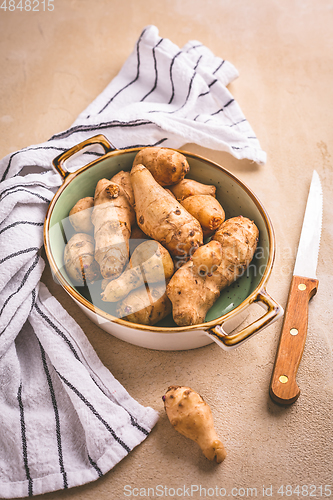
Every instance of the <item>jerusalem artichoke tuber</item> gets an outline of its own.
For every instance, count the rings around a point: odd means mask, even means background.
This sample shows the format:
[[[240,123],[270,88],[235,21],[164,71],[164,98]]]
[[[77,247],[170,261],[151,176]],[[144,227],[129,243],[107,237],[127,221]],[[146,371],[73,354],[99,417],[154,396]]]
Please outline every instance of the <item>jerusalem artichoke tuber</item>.
[[[177,151],[171,149],[158,147],[146,147],[139,151],[134,159],[133,166],[140,164],[144,165],[151,173],[156,181],[162,186],[167,186],[175,184],[182,180],[189,170],[189,165],[185,156]]]
[[[147,325],[153,325],[164,318],[171,313],[171,304],[165,292],[165,283],[159,283],[148,286],[143,286],[133,291],[119,303],[116,312],[117,316],[131,322]]]
[[[171,424],[179,433],[196,442],[200,447],[205,457],[220,464],[226,457],[226,451],[222,442],[218,437],[214,427],[213,417],[209,406],[197,392],[193,391],[190,387],[178,386],[170,386],[163,398],[166,413]]]
[[[117,184],[122,187],[127,197],[130,204],[134,211],[134,202],[135,204],[133,189],[131,184],[130,173],[131,172],[121,170],[110,179],[112,183],[113,182]],[[135,211],[134,213],[134,219],[131,224],[135,224]]]
[[[140,287],[145,283],[153,283],[162,282],[171,278],[174,271],[174,264],[168,251],[159,243],[153,240],[146,240],[136,247],[131,258],[126,270],[117,278],[109,282],[102,294],[102,301],[116,302],[126,297],[131,291]]]
[[[149,236],[160,243],[167,248],[172,256],[180,256],[186,258],[190,256],[193,251],[203,243],[203,233],[199,222],[183,208],[181,204],[156,182],[149,170],[139,164],[132,167],[131,174],[131,179],[134,192],[137,218],[137,222],[140,228]]]
[[[87,283],[94,283],[100,275],[99,267],[98,264],[94,258],[94,241],[92,236],[85,233],[75,233],[66,244],[64,252],[64,262],[67,273],[76,285],[86,285]]]
[[[254,221],[242,216],[238,216],[226,220],[215,233],[212,239],[219,242],[222,246],[223,250],[223,258],[219,270],[227,280],[229,285],[243,273],[253,259],[259,236],[259,231]]]
[[[74,206],[69,213],[69,220],[76,232],[82,233],[93,234],[94,227],[91,220],[91,216],[94,204],[94,197],[86,197],[79,200]]]
[[[95,251],[95,259],[99,264],[103,278],[115,278],[120,275],[129,258],[129,245],[128,241],[131,233],[131,207],[122,187],[106,179],[101,179],[96,185],[94,207],[92,215],[92,221],[94,225]]]
[[[181,203],[188,212],[192,215],[200,222],[203,232],[204,238],[212,235],[219,227],[225,219],[225,214],[221,205],[217,199],[210,195],[192,195],[185,198]]]
[[[207,185],[199,182],[192,179],[185,178],[174,185],[169,186],[170,191],[172,192],[178,201],[181,201],[192,195],[210,195],[214,197],[216,196],[216,187],[213,185]]]
[[[221,279],[217,271],[222,259],[222,246],[216,241],[211,241],[208,243],[198,248],[194,253],[191,260],[186,263],[176,271],[170,280],[167,286],[167,294],[172,304],[172,312],[175,323],[179,326],[185,326],[198,324],[203,322],[208,311],[220,295]]]
[[[253,258],[258,239],[258,230],[254,222],[244,217],[240,216],[226,220],[214,235],[213,239],[208,243],[195,251],[191,260],[186,263],[175,272],[167,286],[167,294],[172,303],[173,317],[177,325],[184,326],[203,323],[207,313],[219,296],[222,289],[228,286],[242,274]],[[211,265],[215,261],[214,267]]]

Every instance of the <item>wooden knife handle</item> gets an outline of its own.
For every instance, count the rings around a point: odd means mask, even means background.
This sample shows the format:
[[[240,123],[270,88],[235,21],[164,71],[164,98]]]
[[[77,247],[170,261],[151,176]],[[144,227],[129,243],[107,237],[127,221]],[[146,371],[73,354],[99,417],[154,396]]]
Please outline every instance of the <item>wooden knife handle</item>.
[[[288,405],[294,403],[298,398],[300,394],[300,390],[296,382],[296,375],[302,356],[306,339],[308,323],[308,305],[310,300],[317,291],[318,281],[319,280],[294,276],[291,284],[278,348],[270,384],[270,397],[277,403],[284,405]]]

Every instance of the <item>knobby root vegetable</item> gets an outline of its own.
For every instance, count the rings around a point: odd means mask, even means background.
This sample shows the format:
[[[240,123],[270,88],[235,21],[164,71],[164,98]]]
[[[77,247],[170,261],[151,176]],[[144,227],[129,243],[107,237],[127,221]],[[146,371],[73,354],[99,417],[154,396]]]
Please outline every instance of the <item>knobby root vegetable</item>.
[[[142,266],[147,278],[152,279],[156,270],[160,269],[159,273],[163,273],[163,277],[169,278],[173,273],[173,262],[169,253],[160,243],[154,240],[147,240],[143,242],[134,250],[130,260],[129,266],[131,267]]]
[[[131,207],[127,197],[122,187],[106,179],[101,179],[97,184],[94,197],[95,201],[92,216],[92,220],[94,227],[95,249],[95,260],[99,263],[101,272],[103,278],[115,278],[120,275],[129,258],[129,245],[128,241],[131,233]]]
[[[246,269],[252,260],[256,249],[259,237],[259,231],[254,221],[242,216],[238,216],[226,220],[214,234],[213,239],[221,244],[223,249],[223,258],[219,270],[227,280],[228,285],[238,278]]]
[[[84,285],[95,282],[100,277],[100,273],[98,264],[94,258],[94,241],[91,235],[84,233],[75,233],[66,244],[64,252],[64,261],[66,270],[69,276],[76,285]]]
[[[167,286],[167,294],[172,303],[173,317],[177,325],[185,326],[203,323],[208,311],[220,295],[221,290],[228,286],[242,274],[250,263],[255,253],[259,232],[253,221],[241,216],[226,220],[214,235],[212,240],[198,249],[194,253],[191,260],[185,264],[175,272]]]
[[[101,296],[103,301],[112,302],[116,302],[123,299],[133,290],[137,289],[145,283],[150,283],[165,282],[170,279],[174,271],[174,264],[168,251],[159,243],[153,240],[146,240],[136,247],[131,258],[126,270],[116,279],[109,282]]]
[[[222,207],[216,198],[210,195],[191,195],[183,200],[181,202],[185,209],[200,222],[203,232],[204,239],[205,238],[212,235],[225,220],[225,213]]]
[[[185,258],[190,256],[196,248],[203,244],[203,233],[199,222],[174,198],[162,187],[157,183],[151,173],[142,165],[139,164],[132,167],[131,174],[131,180],[134,192],[137,218],[137,223],[144,233],[153,239],[161,243],[169,251],[172,256],[179,256]]]
[[[227,454],[224,446],[222,442],[219,438],[214,428],[213,416],[209,405],[203,399],[200,395],[189,387],[181,386],[170,386],[165,394],[162,398],[164,402],[165,411],[172,426],[181,434],[197,443],[200,447],[205,457],[210,460],[220,463],[225,459]]]
[[[134,211],[134,205],[135,203],[133,189],[131,184],[130,173],[130,172],[121,170],[110,179],[110,180],[123,188],[131,206]],[[135,222],[135,211],[134,213],[134,219],[132,223],[133,225]]]
[[[71,224],[76,232],[80,232],[89,234],[93,234],[94,227],[91,220],[91,216],[94,204],[94,197],[86,197],[79,200],[74,206],[69,213],[69,219]]]
[[[192,268],[195,275],[203,276],[207,276],[209,277],[215,272],[222,261],[222,256],[223,256],[221,243],[213,240],[199,248],[192,256]]]
[[[213,185],[207,185],[194,180],[185,178],[178,183],[169,187],[170,190],[174,195],[179,202],[190,196],[197,195],[210,195],[214,197],[216,196],[216,187]]]
[[[126,270],[117,278],[113,280],[108,280],[107,284],[101,294],[101,299],[105,302],[117,302],[123,299],[133,290],[135,290],[144,285],[145,281],[140,266],[134,268],[130,268]]]
[[[220,295],[220,284],[221,280],[216,277],[215,273],[222,260],[222,246],[216,241],[212,241],[198,248],[193,254],[192,259],[179,268],[172,277],[167,286],[167,294],[172,304],[172,312],[175,323],[179,326],[185,326],[198,324],[203,322],[208,311]]]
[[[117,316],[131,322],[147,325],[153,325],[167,316],[171,313],[171,304],[165,292],[166,287],[165,283],[159,283],[148,286],[143,286],[133,291],[124,299],[119,303],[116,312]]]
[[[190,167],[185,156],[178,152],[171,149],[158,147],[147,147],[139,151],[134,159],[133,166],[140,164],[144,165],[151,173],[157,182],[162,186],[167,186],[175,184],[182,180],[189,171]]]

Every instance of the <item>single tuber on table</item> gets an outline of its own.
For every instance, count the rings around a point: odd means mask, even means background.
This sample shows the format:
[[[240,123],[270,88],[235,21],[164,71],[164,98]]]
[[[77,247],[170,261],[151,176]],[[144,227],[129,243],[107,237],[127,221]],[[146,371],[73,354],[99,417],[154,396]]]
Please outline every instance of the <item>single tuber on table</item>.
[[[209,406],[200,395],[189,387],[183,386],[170,386],[164,396],[162,396],[166,413],[171,424],[179,433],[196,442],[200,447],[205,457],[210,460],[220,463],[225,459],[227,454],[224,446],[217,434],[214,427],[213,417]]]

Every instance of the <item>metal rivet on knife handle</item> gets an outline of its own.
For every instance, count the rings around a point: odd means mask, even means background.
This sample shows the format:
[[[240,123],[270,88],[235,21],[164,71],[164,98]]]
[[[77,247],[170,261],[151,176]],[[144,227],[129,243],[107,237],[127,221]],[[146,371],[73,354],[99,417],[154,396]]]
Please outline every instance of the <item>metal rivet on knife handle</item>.
[[[294,336],[298,334],[298,330],[295,328],[291,328],[290,330],[290,334]]]
[[[306,290],[306,285],[303,283],[302,283],[298,285],[299,290],[303,291]]]
[[[288,382],[288,380],[289,380],[287,376],[283,375],[282,374],[279,378],[279,381],[284,384]]]

